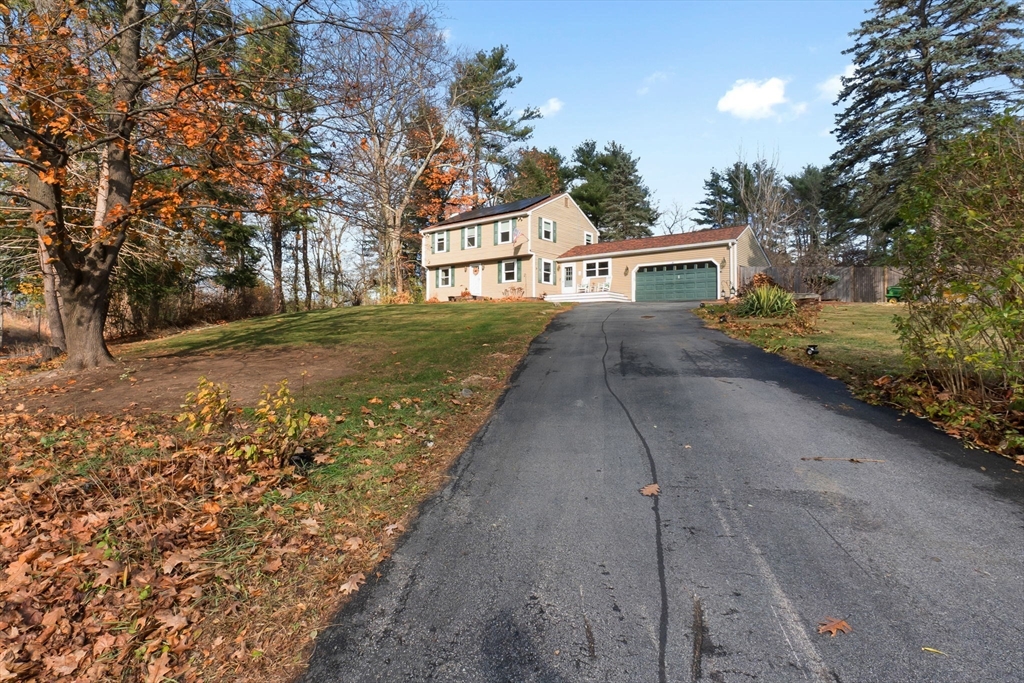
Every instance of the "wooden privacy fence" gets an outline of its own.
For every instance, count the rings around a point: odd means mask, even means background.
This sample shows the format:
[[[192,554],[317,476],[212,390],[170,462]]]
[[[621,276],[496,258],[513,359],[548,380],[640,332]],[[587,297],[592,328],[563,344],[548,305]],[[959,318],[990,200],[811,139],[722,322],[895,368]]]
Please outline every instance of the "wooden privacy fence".
[[[837,276],[840,280],[823,294],[823,299],[847,302],[878,302],[885,301],[886,288],[898,284],[902,274],[900,270],[888,267],[851,266],[853,267],[827,267],[824,272]],[[812,291],[803,281],[805,277],[815,277],[823,272],[822,268],[815,268],[796,266],[772,267],[757,267],[739,266],[739,279],[742,286],[749,284],[755,274],[765,272],[781,286],[796,293],[808,293]]]

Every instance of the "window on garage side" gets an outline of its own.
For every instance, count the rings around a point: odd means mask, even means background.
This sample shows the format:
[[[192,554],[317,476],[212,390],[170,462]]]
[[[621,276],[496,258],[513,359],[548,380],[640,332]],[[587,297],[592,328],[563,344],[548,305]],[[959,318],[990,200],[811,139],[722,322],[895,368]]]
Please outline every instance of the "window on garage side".
[[[585,273],[586,277],[605,277],[609,275],[610,271],[610,261],[606,260],[602,260],[598,261],[585,262]]]

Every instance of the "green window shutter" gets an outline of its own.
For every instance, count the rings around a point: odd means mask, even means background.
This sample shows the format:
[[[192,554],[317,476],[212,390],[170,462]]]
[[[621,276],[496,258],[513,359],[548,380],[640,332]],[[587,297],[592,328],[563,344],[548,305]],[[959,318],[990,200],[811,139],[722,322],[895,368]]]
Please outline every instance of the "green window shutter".
[[[503,262],[498,262],[497,266],[497,271],[498,283],[502,285],[503,279],[503,273],[504,267]]]
[[[439,288],[440,286],[440,270],[439,268],[435,270],[435,288]]]
[[[497,221],[493,225],[494,238],[493,242],[495,246],[499,244],[499,225]]]
[[[537,235],[538,239],[542,239],[543,218],[542,218],[538,216],[538,233]]]
[[[436,233],[432,233],[430,237],[431,237],[431,252],[432,254],[436,253]]]
[[[464,226],[461,230],[461,242],[460,249],[465,250],[466,246],[466,229]]]
[[[522,261],[517,259],[516,264],[516,282],[522,282]]]
[[[552,238],[553,242],[557,242],[557,221],[553,221],[552,224]]]

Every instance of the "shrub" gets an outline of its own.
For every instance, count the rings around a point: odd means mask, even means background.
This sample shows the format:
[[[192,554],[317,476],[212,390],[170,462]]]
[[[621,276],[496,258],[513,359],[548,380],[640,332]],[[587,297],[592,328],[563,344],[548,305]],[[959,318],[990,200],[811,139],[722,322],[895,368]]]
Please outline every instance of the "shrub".
[[[177,416],[177,421],[186,423],[186,431],[192,432],[200,428],[204,435],[209,433],[215,428],[223,427],[230,420],[230,394],[225,384],[215,384],[202,375],[199,379],[197,392],[191,392],[186,395],[185,403],[181,405],[183,412]]]
[[[776,286],[759,286],[752,289],[746,294],[741,302],[735,309],[735,314],[742,317],[782,317],[790,315],[796,312],[796,305],[792,294]]]
[[[931,383],[951,398],[1002,411],[1013,424],[1011,405],[1024,398],[1024,200],[1024,121],[1006,115],[982,131],[966,135],[947,144],[930,166],[913,178],[903,197],[903,227],[896,237],[896,251],[904,273],[901,283],[908,300],[906,316],[896,321],[907,360],[924,370]]]

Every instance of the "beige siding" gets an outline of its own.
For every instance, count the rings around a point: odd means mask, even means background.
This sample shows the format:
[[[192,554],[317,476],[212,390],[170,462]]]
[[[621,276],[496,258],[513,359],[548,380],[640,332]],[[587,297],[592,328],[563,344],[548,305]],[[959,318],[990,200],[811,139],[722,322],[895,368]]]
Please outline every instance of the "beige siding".
[[[575,246],[584,244],[584,233],[591,232],[596,243],[598,235],[585,216],[568,196],[561,196],[535,209],[528,216],[518,217],[516,227],[528,239],[515,246],[508,244],[494,245],[494,220],[480,223],[481,247],[463,250],[462,227],[448,228],[449,250],[442,253],[432,253],[433,239],[430,232],[424,235],[423,248],[423,264],[427,267],[430,287],[433,294],[435,279],[434,272],[438,266],[452,265],[456,270],[454,286],[437,291],[438,298],[443,300],[450,296],[458,296],[468,285],[468,265],[476,263],[484,263],[485,273],[497,268],[499,260],[517,258],[522,260],[522,281],[518,284],[528,297],[540,297],[562,291],[562,278],[560,264],[554,263],[554,280],[550,285],[539,282],[539,259],[543,258],[551,261]],[[493,277],[484,276],[482,295],[499,299],[511,285],[498,285],[496,272]],[[539,222],[541,218],[555,221],[555,241],[542,240],[539,236]]]
[[[584,232],[591,232],[597,242],[596,230],[592,228],[586,217],[567,195],[555,199],[532,211],[530,239],[531,252],[552,260],[574,247],[584,244]],[[557,229],[555,242],[539,239],[539,220],[542,218],[554,221]]]
[[[769,267],[770,264],[757,244],[752,231],[748,229],[741,234],[737,241],[737,265],[744,266]]]
[[[482,296],[496,299],[504,297],[510,288],[519,287],[524,290],[524,296],[531,297],[530,262],[522,258],[522,278],[520,282],[508,283],[499,283],[498,278],[501,261],[484,261],[479,263],[482,268]],[[460,296],[463,291],[469,291],[470,264],[459,264],[453,266],[453,284],[449,287],[437,287],[436,267],[427,268],[427,280],[429,284],[429,296],[445,302],[449,297]]]
[[[480,247],[468,249],[462,249],[462,228],[452,228],[446,231],[450,242],[449,251],[441,253],[432,253],[432,240],[431,233],[424,234],[423,251],[423,263],[428,267],[441,265],[473,263],[505,258],[524,257],[529,254],[529,241],[521,241],[518,245],[506,244],[495,244],[494,235],[494,221],[480,223]],[[517,218],[517,229],[527,235],[527,216]]]

